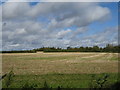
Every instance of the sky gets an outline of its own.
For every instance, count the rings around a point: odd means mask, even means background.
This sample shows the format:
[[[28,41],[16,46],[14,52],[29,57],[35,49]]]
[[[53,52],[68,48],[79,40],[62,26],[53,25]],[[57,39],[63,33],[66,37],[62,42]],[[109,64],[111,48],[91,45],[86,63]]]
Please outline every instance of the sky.
[[[118,43],[118,3],[116,2],[36,2],[38,3],[32,2],[6,2],[2,4],[1,3],[0,8],[2,8],[2,50],[22,50],[38,48],[43,47],[58,47],[65,48],[69,46],[71,47],[92,46],[99,45],[97,46],[103,47],[107,45],[105,44],[112,44],[117,45]]]

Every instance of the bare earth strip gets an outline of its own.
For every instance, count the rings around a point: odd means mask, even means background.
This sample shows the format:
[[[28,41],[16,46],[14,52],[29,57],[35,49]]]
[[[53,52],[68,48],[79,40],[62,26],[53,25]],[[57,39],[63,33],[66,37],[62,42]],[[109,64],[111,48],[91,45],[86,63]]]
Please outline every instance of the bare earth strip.
[[[33,74],[37,75],[40,74],[58,73],[78,74],[79,73],[114,73],[118,72],[118,61],[116,60],[111,60],[111,58],[116,57],[117,57],[117,53],[113,54],[114,53],[72,53],[74,52],[70,53],[45,53],[39,52],[37,53],[20,53],[4,54],[2,55],[3,59],[2,60],[3,74],[9,72],[12,68],[14,72],[14,73],[18,75]]]

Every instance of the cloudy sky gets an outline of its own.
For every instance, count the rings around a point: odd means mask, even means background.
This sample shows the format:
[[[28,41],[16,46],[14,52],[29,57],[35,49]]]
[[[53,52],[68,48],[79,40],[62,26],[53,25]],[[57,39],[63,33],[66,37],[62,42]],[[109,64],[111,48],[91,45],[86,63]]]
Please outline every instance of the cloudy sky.
[[[100,3],[94,2],[63,2],[65,3],[59,2],[37,2],[39,3],[33,2],[7,2],[0,5],[0,8],[2,8],[2,49],[5,50],[20,50],[37,48],[42,47],[54,47],[52,46],[57,47],[65,48],[69,46],[73,47],[88,46],[92,46],[97,45],[103,47],[108,43],[113,44],[117,44],[118,36],[118,7],[117,3],[113,2]]]

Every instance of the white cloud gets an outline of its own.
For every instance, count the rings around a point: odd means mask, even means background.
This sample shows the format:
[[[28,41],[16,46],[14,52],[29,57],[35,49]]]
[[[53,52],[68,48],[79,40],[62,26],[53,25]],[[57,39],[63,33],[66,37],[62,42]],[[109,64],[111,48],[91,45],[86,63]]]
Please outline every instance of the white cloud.
[[[12,45],[8,45],[14,47],[20,46],[20,44],[16,44]]]
[[[75,37],[70,40],[68,44],[68,46],[74,47],[87,46],[92,46],[97,45],[101,47],[103,47],[107,44],[111,44],[118,45],[118,27],[117,26],[115,27],[111,27],[107,28],[102,31],[98,33],[87,35],[82,36],[84,37]],[[85,31],[84,34],[86,33]]]
[[[80,34],[81,34],[87,31],[89,29],[86,27],[81,27],[79,28],[78,28],[74,31],[73,32],[71,36],[71,38],[73,38],[79,35]]]
[[[3,40],[3,49],[9,50],[14,49],[30,49],[38,47],[46,46],[65,47],[68,45],[77,46],[75,45],[79,45],[83,42],[84,38],[81,42],[76,36],[77,36],[80,34],[85,33],[88,29],[87,27],[92,23],[98,21],[103,21],[110,16],[110,11],[108,8],[100,6],[98,3],[61,3],[57,3],[53,2],[49,3],[39,3],[33,6],[29,5],[29,3],[27,2],[22,3],[16,2],[18,3],[12,2],[8,3],[5,3],[1,6],[3,6],[3,30],[2,34]],[[74,25],[76,28],[75,30],[71,29]],[[98,40],[99,41],[103,40],[102,39]],[[88,42],[87,40],[86,43]]]
[[[56,37],[59,38],[63,38],[68,34],[73,31],[69,29],[66,30],[63,30],[57,33]]]
[[[17,29],[16,32],[18,34],[23,34],[27,33],[24,28],[20,29]]]
[[[22,18],[20,19],[24,18],[26,18],[22,16],[25,16],[26,13],[25,12],[30,10],[31,9],[29,5],[30,4],[23,2],[25,3],[13,2],[7,2],[2,5],[3,15],[3,20],[6,19],[11,19]]]

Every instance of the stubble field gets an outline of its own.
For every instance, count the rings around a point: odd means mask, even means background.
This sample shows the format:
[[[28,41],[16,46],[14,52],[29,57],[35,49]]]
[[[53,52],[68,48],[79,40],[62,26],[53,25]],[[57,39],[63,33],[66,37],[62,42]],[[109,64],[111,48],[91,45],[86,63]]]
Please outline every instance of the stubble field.
[[[45,53],[40,52],[36,53],[17,53],[7,54],[3,54],[2,57],[3,73],[7,73],[8,72],[12,69],[13,69],[14,73],[18,75],[29,74],[40,74],[57,73],[68,73],[66,74],[75,73],[100,73],[109,72],[113,73],[114,72],[118,72],[118,54],[116,53]]]
[[[14,72],[15,78],[15,82],[13,79],[13,83],[8,87],[21,87],[21,80],[32,82],[34,82],[30,80],[36,80],[37,83],[39,83],[38,87],[42,87],[43,86],[41,84],[43,83],[47,80],[52,87],[58,87],[56,86],[61,85],[64,87],[71,87],[76,88],[74,87],[83,88],[87,88],[89,87],[90,77],[85,75],[90,75],[94,74],[98,76],[105,73],[111,74],[113,78],[114,76],[117,78],[116,76],[118,72],[118,64],[119,62],[118,57],[118,53],[87,53],[77,52],[79,53],[73,52],[66,52],[52,53],[48,53],[38,52],[36,53],[10,53],[2,54],[2,73],[3,75],[10,72],[11,70]],[[114,83],[118,80],[116,79],[111,78],[110,81],[112,83]],[[85,77],[83,81],[79,78],[84,77]],[[41,79],[41,83],[40,85],[39,79],[40,81]],[[16,81],[19,84],[15,84]],[[83,83],[84,82],[83,86],[81,83]],[[80,83],[78,80],[80,79]],[[63,81],[66,80],[67,78],[67,81]],[[77,74],[77,78],[76,76]],[[62,80],[61,78],[62,76]]]

